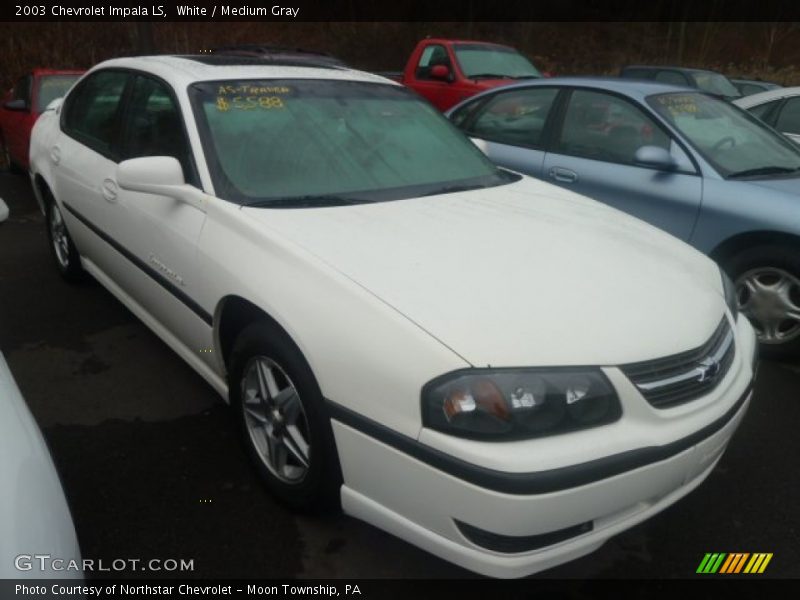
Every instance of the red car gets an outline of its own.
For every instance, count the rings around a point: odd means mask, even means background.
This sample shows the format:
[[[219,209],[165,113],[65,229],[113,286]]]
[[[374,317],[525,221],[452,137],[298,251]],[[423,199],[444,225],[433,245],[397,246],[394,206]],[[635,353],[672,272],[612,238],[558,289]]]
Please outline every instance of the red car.
[[[0,105],[0,155],[8,167],[27,171],[29,160],[29,145],[31,131],[36,120],[51,101],[64,95],[84,72],[79,70],[65,70],[36,69],[19,78],[11,90],[7,92]]]
[[[445,111],[466,98],[491,88],[512,83],[519,80],[543,77],[548,75],[539,72],[529,60],[512,47],[487,42],[434,38],[420,41],[408,60],[403,73],[380,73],[402,83],[427,99],[441,111]]]

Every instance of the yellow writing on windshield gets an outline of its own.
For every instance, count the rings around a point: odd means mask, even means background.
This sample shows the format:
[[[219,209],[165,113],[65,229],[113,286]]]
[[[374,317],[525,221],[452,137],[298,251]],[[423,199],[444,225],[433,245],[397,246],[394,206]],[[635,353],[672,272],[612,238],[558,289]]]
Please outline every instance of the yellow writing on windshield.
[[[232,110],[281,109],[285,107],[284,101],[279,96],[240,96],[226,97],[221,95],[216,98],[216,107],[218,111],[225,112]]]
[[[659,97],[658,100],[662,105],[666,106],[672,115],[679,115],[685,113],[695,113],[699,112],[699,108],[697,104],[694,96],[682,95],[669,95]]]
[[[236,86],[230,85],[220,85],[218,89],[218,95],[241,96],[288,94],[292,90],[288,87],[284,86],[257,86],[245,84]]]

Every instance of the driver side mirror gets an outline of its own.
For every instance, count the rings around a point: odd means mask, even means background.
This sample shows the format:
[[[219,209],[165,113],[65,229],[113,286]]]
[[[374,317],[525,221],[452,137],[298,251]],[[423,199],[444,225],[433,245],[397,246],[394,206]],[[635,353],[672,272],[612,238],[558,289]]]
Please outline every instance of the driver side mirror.
[[[23,99],[16,99],[5,102],[3,105],[4,108],[11,111],[28,111],[29,109],[28,103]]]
[[[9,214],[9,210],[8,207],[2,199],[0,197],[0,223],[4,222],[8,218]]]
[[[676,162],[670,152],[663,148],[656,146],[646,145],[639,148],[634,155],[634,164],[641,166],[664,171],[669,171],[674,170],[676,166]]]
[[[444,80],[449,82],[451,78],[451,74],[450,70],[448,66],[442,64],[438,64],[431,67],[430,75],[432,79]]]
[[[116,181],[120,188],[124,190],[168,197],[193,206],[205,213],[207,195],[195,187],[186,183],[182,166],[176,158],[171,156],[147,156],[125,160],[119,163],[116,170]]]

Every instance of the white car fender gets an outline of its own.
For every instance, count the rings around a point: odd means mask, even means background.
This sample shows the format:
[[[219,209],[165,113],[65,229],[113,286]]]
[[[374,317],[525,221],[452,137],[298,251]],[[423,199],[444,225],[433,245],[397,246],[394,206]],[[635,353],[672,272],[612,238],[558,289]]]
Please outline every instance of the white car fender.
[[[316,257],[285,239],[276,231],[266,232],[264,226],[247,216],[244,210],[222,201],[209,202],[208,219],[200,240],[200,252],[207,267],[201,304],[218,306],[226,297],[238,296],[258,306],[282,327],[303,352],[326,398],[415,439],[420,431],[420,390],[432,378],[453,370],[470,366],[466,361],[400,313]],[[359,380],[346,376],[354,364],[361,364]],[[236,277],[226,265],[237,263]],[[376,340],[382,351],[375,352]]]

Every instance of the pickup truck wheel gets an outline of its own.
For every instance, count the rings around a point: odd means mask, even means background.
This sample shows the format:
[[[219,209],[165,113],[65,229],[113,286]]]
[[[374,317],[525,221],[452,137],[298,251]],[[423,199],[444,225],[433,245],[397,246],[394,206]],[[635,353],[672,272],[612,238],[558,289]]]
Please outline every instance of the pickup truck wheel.
[[[55,201],[50,199],[47,205],[46,217],[48,238],[50,243],[50,248],[57,267],[63,279],[72,283],[82,280],[85,274],[80,263],[80,257],[68,231],[59,207]]]
[[[735,284],[739,311],[748,317],[756,330],[760,344],[759,349],[763,357],[780,359],[800,355],[800,254],[782,246],[761,246],[748,249],[733,257],[726,265],[726,270]]]
[[[235,341],[230,360],[229,389],[231,403],[235,410],[247,451],[266,485],[278,500],[294,509],[315,512],[338,508],[341,482],[341,472],[331,426],[322,395],[311,370],[298,348],[280,329],[265,321],[255,323],[245,328]]]

